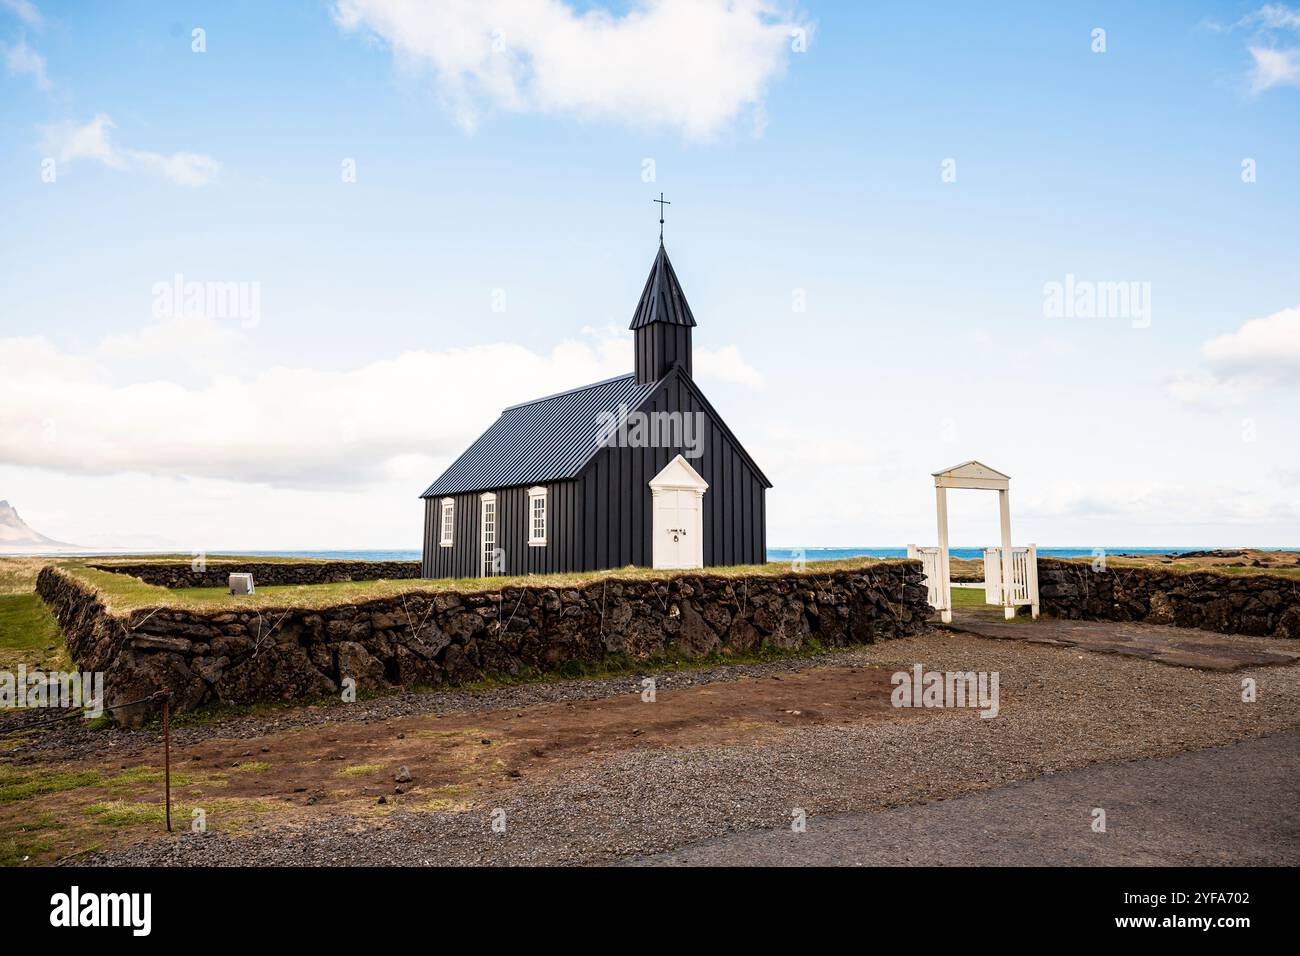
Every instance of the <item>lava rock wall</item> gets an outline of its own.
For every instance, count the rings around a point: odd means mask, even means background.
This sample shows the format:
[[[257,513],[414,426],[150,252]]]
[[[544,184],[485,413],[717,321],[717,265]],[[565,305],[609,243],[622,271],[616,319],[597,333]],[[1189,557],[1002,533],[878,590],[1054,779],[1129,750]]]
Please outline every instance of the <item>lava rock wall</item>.
[[[1144,622],[1203,629],[1232,634],[1300,638],[1300,580],[1264,574],[1229,574],[1210,572],[1185,572],[1139,567],[1110,567],[1103,571],[1094,571],[1090,563],[1039,558],[1038,567],[1041,611],[1062,618]]]
[[[516,676],[556,670],[571,662],[635,661],[752,652],[767,647],[797,649],[814,640],[827,647],[863,643],[920,633],[930,613],[919,561],[895,561],[852,570],[729,577],[690,572],[660,579],[599,579],[575,588],[513,586],[485,592],[416,591],[352,605],[315,609],[293,607],[199,611],[162,607],[110,614],[92,586],[56,566],[43,569],[36,587],[62,626],[73,659],[82,670],[105,672],[106,704],[116,719],[135,724],[157,708],[154,704],[113,711],[114,705],[166,690],[178,712],[211,702],[235,703],[320,697],[337,693],[349,677],[360,691],[461,684],[493,676]]]

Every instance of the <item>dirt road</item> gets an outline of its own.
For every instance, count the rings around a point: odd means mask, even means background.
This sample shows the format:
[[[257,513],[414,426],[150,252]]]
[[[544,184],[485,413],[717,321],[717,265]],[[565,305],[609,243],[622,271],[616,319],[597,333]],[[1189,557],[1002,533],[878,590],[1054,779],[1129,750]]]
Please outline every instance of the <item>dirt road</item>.
[[[149,732],[94,732],[101,757],[72,763],[88,780],[41,777],[68,768],[35,739],[8,755],[35,793],[21,804],[0,802],[0,828],[41,819],[37,832],[18,836],[46,845],[32,860],[157,865],[320,864],[593,864],[649,857],[748,831],[787,831],[795,808],[819,822],[843,814],[935,813],[963,805],[954,799],[1000,793],[1019,780],[1050,784],[1065,772],[1118,761],[1171,756],[1300,727],[1300,666],[1284,664],[1219,673],[1067,647],[936,632],[819,658],[661,675],[655,703],[641,699],[639,676],[415,695],[313,711],[302,709],[183,729],[176,751],[185,777],[175,782],[181,821],[204,809],[209,831],[168,836],[158,825],[156,743]],[[1136,813],[1141,798],[1128,788],[1123,766],[1075,794],[1087,815],[1094,806],[1118,808],[1111,831],[1120,847],[1164,846],[1164,804],[1230,818],[1241,789],[1194,784],[1174,775],[1151,787],[1151,814]],[[888,705],[889,675],[919,663],[933,669],[1000,673],[1001,711],[991,720],[971,708],[899,710]],[[995,844],[1011,863],[1032,844],[1058,837],[1021,811],[1019,845],[1005,832]],[[1255,860],[1278,842],[1272,829],[1249,825],[1236,845]],[[1284,819],[1295,807],[1291,794],[1260,785],[1260,815]],[[948,842],[981,844],[981,816],[976,811],[948,830]],[[1236,637],[1245,647],[1284,650],[1283,643]],[[1243,701],[1242,681],[1256,682],[1257,699]],[[1074,825],[1073,811],[1058,810],[1062,832]],[[66,742],[85,754],[82,731]],[[413,780],[393,781],[403,765]]]

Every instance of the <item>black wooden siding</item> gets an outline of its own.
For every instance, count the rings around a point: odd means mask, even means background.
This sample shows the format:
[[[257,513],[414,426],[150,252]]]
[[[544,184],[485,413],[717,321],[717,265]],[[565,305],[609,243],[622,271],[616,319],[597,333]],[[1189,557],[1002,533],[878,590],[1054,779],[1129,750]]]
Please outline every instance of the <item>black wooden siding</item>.
[[[497,489],[498,546],[505,549],[505,574],[558,573],[653,564],[651,480],[678,454],[687,455],[686,447],[631,448],[614,446],[600,449],[576,478],[538,483],[548,489],[548,544],[537,547],[528,546],[528,484]],[[638,407],[641,412],[701,413],[700,457],[686,459],[710,486],[703,499],[703,560],[706,567],[766,562],[766,481],[689,378],[679,369],[668,374]],[[452,494],[455,505],[453,545],[445,549],[438,544],[441,495],[426,498],[423,575],[430,578],[479,577],[481,569],[480,491]]]
[[[766,563],[765,508],[766,482],[746,458],[719,418],[679,374],[670,375],[641,407],[642,412],[702,412],[704,425],[700,438],[701,457],[687,460],[709,485],[703,500],[704,566],[723,566]],[[601,450],[579,478],[586,534],[581,536],[583,551],[578,571],[630,565],[652,567],[652,502],[648,482],[685,448],[636,448],[612,447]]]
[[[635,334],[635,378],[638,383],[651,383],[659,381],[676,365],[681,365],[688,375],[692,375],[692,332],[689,326],[656,322],[636,329]]]
[[[571,481],[547,482],[547,545],[529,546],[528,485],[497,490],[497,546],[504,549],[505,567],[503,573],[510,575],[560,573],[579,570],[580,530],[579,482]],[[422,575],[431,578],[454,578],[479,577],[481,572],[481,491],[454,495],[454,526],[452,547],[440,546],[440,521],[442,497],[426,498]]]

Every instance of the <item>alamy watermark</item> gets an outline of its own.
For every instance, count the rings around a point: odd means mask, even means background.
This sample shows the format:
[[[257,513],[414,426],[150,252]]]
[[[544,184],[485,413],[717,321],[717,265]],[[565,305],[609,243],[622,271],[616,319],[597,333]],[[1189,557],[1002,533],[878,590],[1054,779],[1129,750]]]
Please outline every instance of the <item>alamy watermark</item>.
[[[599,413],[598,447],[655,448],[681,449],[684,458],[696,459],[702,456],[702,437],[705,425],[703,412],[657,411],[653,412],[631,411],[625,402],[615,411],[603,411]]]
[[[187,318],[204,318],[216,320],[237,320],[243,328],[254,328],[260,323],[261,282],[255,281],[188,281],[178,272],[170,282],[160,280],[151,287],[153,317],[160,319]]]
[[[1000,672],[952,672],[924,671],[922,664],[916,663],[911,671],[896,671],[890,679],[894,689],[891,694],[891,704],[897,708],[978,708],[985,719],[996,717],[1000,709],[999,692]]]
[[[20,665],[17,672],[0,671],[0,709],[49,708],[83,708],[86,719],[100,717],[104,712],[103,672],[89,672],[27,671],[26,665]]]
[[[1133,328],[1148,328],[1151,324],[1151,283],[1135,281],[1101,281],[1079,280],[1071,273],[1065,276],[1064,282],[1050,281],[1043,285],[1043,313],[1046,318],[1129,319]]]
[[[51,911],[49,919],[51,926],[58,928],[97,927],[128,927],[136,937],[149,936],[151,931],[152,894],[147,892],[98,893],[81,891],[78,885],[72,885],[68,893],[57,893],[50,897]]]

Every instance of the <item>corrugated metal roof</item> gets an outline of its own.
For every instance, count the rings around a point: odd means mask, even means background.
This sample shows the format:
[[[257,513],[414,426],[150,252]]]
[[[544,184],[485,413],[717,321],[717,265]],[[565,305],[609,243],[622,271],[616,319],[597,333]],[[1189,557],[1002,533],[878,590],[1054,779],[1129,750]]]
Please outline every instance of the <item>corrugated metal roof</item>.
[[[575,477],[597,451],[604,413],[617,414],[622,405],[635,410],[659,383],[638,384],[633,375],[626,375],[510,407],[420,496],[429,497],[495,489]]]
[[[661,242],[650,273],[635,311],[633,320],[629,328],[634,330],[654,322],[694,327],[696,323],[664,247]]]

